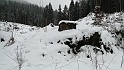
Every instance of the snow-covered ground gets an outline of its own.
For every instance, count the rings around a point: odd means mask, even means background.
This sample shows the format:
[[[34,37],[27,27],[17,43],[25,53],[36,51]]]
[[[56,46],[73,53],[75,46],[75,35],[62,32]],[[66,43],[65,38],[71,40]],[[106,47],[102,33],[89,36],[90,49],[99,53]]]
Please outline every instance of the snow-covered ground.
[[[92,15],[90,15],[84,18],[77,21],[77,29],[68,30],[60,32],[58,30],[58,26],[51,27],[50,25],[47,26],[47,30],[45,33],[44,30],[46,28],[34,27],[33,27],[21,24],[8,22],[0,22],[0,40],[2,37],[6,41],[0,42],[0,70],[19,70],[18,67],[17,58],[16,53],[17,55],[17,46],[19,47],[18,51],[22,53],[22,56],[23,62],[21,70],[124,70],[124,61],[122,64],[122,58],[123,52],[121,48],[120,50],[120,46],[116,46],[114,45],[118,42],[117,41],[115,37],[115,34],[111,34],[111,31],[117,30],[117,31],[121,30],[121,23],[123,23],[124,22],[119,22],[122,17],[122,19],[124,18],[124,14],[120,15],[122,16],[118,15],[121,13],[117,13],[109,15],[107,17],[103,19],[102,26],[98,25],[97,26],[92,24],[93,22],[94,24],[94,20],[91,20],[95,17]],[[82,36],[89,37],[95,33],[95,32],[99,32],[101,34],[102,42],[108,46],[111,46],[114,52],[113,54],[109,53],[101,54],[99,53],[95,54],[92,49],[93,49],[93,46],[88,45],[84,46],[82,46],[83,51],[76,55],[75,55],[71,52],[69,53],[70,48],[66,45],[64,43],[67,39],[68,38],[72,38],[73,42],[74,42],[78,41],[82,39]],[[14,44],[13,44],[9,46],[5,46],[6,44],[9,40],[12,35],[12,31],[15,40]],[[87,59],[87,55],[91,55],[91,57]],[[13,30],[13,27],[18,27],[18,28]],[[60,43],[56,43],[59,41],[60,41]]]

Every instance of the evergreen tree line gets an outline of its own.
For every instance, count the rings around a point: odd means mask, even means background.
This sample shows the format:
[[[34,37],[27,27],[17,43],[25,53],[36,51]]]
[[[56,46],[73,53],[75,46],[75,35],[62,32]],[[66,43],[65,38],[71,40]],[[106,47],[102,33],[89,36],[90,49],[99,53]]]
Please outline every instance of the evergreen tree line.
[[[67,5],[65,5],[63,11],[60,4],[59,7],[57,14],[57,18],[58,22],[61,20],[69,20],[74,21],[84,17],[87,16],[90,11],[88,7],[89,7],[89,2],[88,2],[84,0],[83,0],[80,2],[77,1],[75,2],[72,0],[71,1],[68,9]]]
[[[103,11],[105,13],[111,13],[124,11],[124,6],[123,8],[124,4],[123,6],[124,2],[124,0],[89,0],[90,2],[89,6],[90,4],[90,10],[93,11],[93,10],[96,5],[101,7],[101,11]]]
[[[56,25],[57,25],[59,21],[64,20],[69,20],[74,21],[84,17],[88,15],[88,13],[93,12],[95,7],[95,6],[99,6],[101,7],[101,11],[103,11],[105,13],[110,13],[119,12],[124,10],[123,3],[124,5],[124,0],[80,0],[75,2],[72,0],[71,1],[69,7],[66,5],[65,4],[64,9],[63,7],[62,9],[60,4],[57,11],[56,9],[55,12],[52,7],[52,4],[50,3],[43,8],[44,7],[39,7],[38,5],[30,4],[26,4],[14,2],[12,1],[0,0],[0,18],[1,22],[3,20],[11,22],[15,22],[25,24],[34,26],[38,26],[43,27],[51,23],[55,24]]]
[[[43,27],[51,23],[54,23],[54,15],[53,11],[54,13],[52,6],[50,2],[48,6],[47,4],[45,8],[44,7],[43,16],[43,24],[42,25]]]
[[[54,23],[56,25],[59,21],[64,20],[70,20],[74,21],[79,19],[80,18],[87,16],[87,15],[90,11],[88,7],[89,7],[89,2],[85,1],[84,0],[79,3],[78,1],[75,2],[72,0],[71,1],[69,8],[68,9],[67,5],[65,5],[63,11],[60,4],[59,7],[59,9],[54,11],[53,11],[51,3],[48,4],[50,5],[46,5],[45,9],[44,7],[43,18],[43,22],[44,22],[43,26],[45,26],[49,24],[50,23]]]
[[[41,26],[42,21],[42,17],[43,9],[42,7],[38,7],[38,5],[30,4],[25,4],[12,1],[0,0],[0,20],[2,21],[6,21],[19,23],[35,26]]]
[[[75,4],[73,0],[71,0],[71,2],[69,6],[69,8],[67,8],[66,4],[63,11],[62,12],[61,5],[59,5],[58,13],[57,18],[58,21],[63,20],[74,20],[74,21],[84,17],[88,15],[88,13],[93,12],[94,12],[95,5],[96,6],[100,6],[101,7],[101,11],[105,13],[110,13],[119,12],[124,10],[123,3],[124,5],[124,0],[81,0],[75,2]]]

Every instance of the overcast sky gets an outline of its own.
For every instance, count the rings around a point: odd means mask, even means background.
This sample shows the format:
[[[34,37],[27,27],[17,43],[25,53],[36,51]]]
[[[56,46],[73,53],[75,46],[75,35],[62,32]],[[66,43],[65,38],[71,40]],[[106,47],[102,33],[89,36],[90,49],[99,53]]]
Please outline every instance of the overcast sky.
[[[54,10],[59,8],[59,4],[61,4],[62,7],[61,7],[63,10],[64,5],[69,5],[71,0],[41,0],[41,7],[42,5],[42,1],[43,3],[43,5],[44,7],[49,4],[50,1],[52,5]],[[29,2],[33,4],[35,4],[40,5],[40,0],[26,0]],[[75,1],[77,0],[73,0]]]

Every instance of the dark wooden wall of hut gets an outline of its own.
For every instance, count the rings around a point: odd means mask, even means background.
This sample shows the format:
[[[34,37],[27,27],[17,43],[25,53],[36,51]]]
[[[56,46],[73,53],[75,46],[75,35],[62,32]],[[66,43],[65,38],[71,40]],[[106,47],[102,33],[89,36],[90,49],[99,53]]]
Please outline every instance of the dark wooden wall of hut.
[[[71,29],[76,29],[76,24],[74,23],[69,23],[61,22],[63,23],[59,24],[59,28],[58,31],[70,30]]]

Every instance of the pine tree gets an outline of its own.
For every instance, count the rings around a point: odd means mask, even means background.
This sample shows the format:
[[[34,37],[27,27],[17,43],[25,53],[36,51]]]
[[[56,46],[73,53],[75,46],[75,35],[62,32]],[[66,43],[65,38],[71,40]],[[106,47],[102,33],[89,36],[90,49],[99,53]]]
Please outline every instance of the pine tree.
[[[53,11],[51,3],[49,3],[48,16],[47,14],[48,18],[48,24],[53,23],[54,18],[53,13]]]
[[[74,13],[74,18],[75,16],[74,20],[78,20],[79,18],[79,5],[78,1],[75,2]]]
[[[54,25],[58,25],[57,16],[58,13],[57,8],[54,12]]]
[[[47,4],[45,8],[44,7],[43,18],[43,26],[42,24],[43,27],[47,25],[48,25],[48,14],[49,16],[48,10],[49,8]]]
[[[62,16],[61,5],[59,5],[59,7],[57,17],[58,22],[62,20]]]
[[[63,18],[64,20],[68,20],[68,16],[69,18],[68,13],[68,9],[66,4],[64,7],[63,14]]]
[[[72,0],[71,1],[69,8],[69,20],[74,20],[74,1]]]
[[[86,5],[85,9],[86,11],[84,17],[87,16],[91,11],[92,13],[91,6],[91,1],[89,0],[85,3]]]
[[[86,7],[88,6],[87,5],[86,1],[82,0],[80,4],[80,9],[79,14],[80,14],[79,18],[85,17],[87,14],[86,13],[87,9],[90,9]]]

